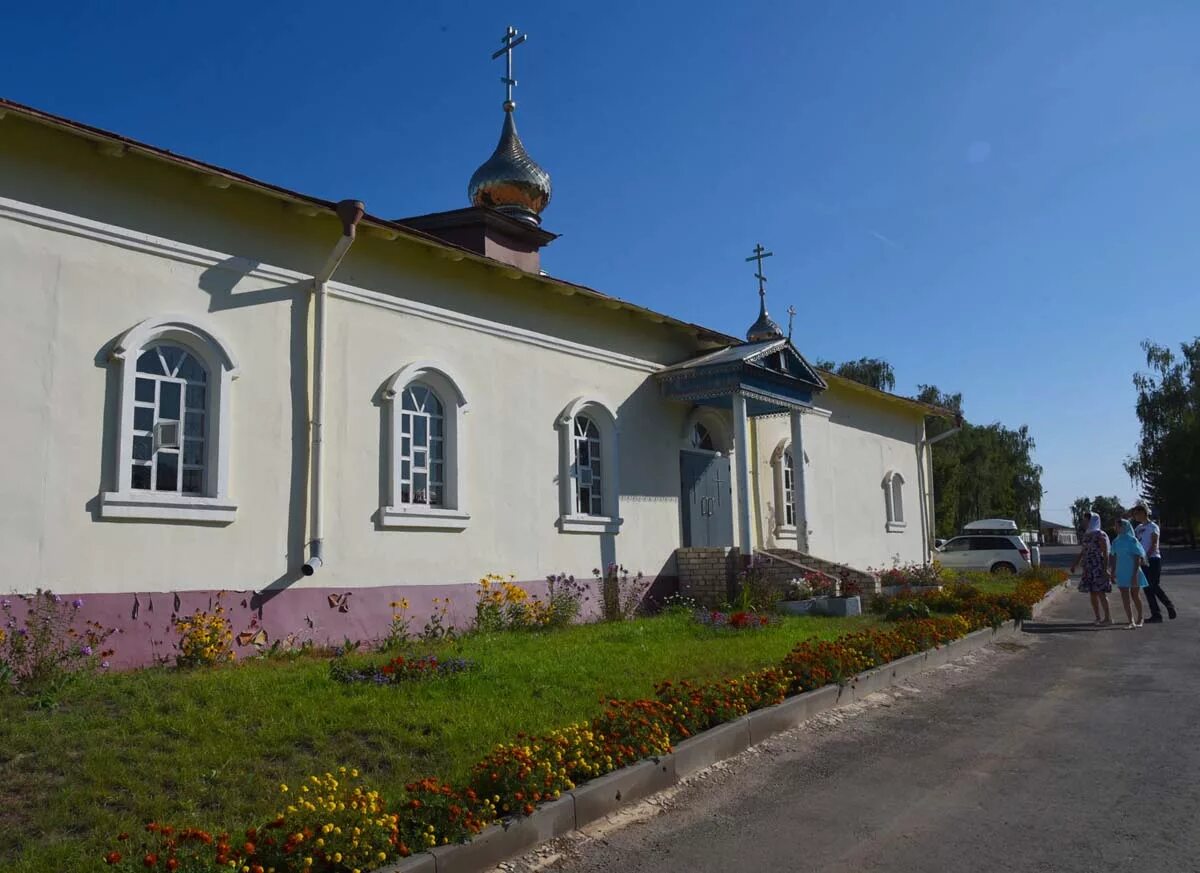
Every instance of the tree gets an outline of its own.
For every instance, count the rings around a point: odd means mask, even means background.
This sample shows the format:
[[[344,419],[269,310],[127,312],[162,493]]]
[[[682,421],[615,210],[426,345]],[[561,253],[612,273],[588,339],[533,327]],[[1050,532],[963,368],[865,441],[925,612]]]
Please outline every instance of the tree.
[[[1013,518],[1021,527],[1033,527],[1039,524],[1039,509],[1042,492],[1040,481],[1042,470],[1031,458],[1035,445],[1026,425],[1014,430],[999,424],[979,425],[963,422],[959,434],[933,445],[933,483],[937,536],[952,537],[965,523],[985,517]],[[963,395],[944,393],[933,385],[920,385],[916,400],[951,410],[961,416]],[[955,425],[939,417],[930,417],[926,423],[927,437],[933,438]]]
[[[1183,527],[1193,547],[1196,543],[1196,523],[1200,518],[1200,336],[1189,342],[1181,343],[1178,355],[1170,349],[1147,340],[1142,343],[1149,373],[1135,373],[1133,380],[1137,392],[1136,411],[1141,427],[1141,439],[1134,454],[1125,463],[1126,470],[1158,513],[1164,526]]]
[[[1083,496],[1074,501],[1071,508],[1074,525],[1077,529],[1083,531],[1086,527],[1086,517],[1088,512],[1096,512],[1101,518],[1103,529],[1107,531],[1114,520],[1126,516],[1127,510],[1117,496],[1097,496],[1093,498]]]
[[[864,357],[854,361],[850,361],[839,364],[826,360],[820,360],[815,364],[818,368],[882,391],[893,391],[896,383],[893,367],[886,360]]]

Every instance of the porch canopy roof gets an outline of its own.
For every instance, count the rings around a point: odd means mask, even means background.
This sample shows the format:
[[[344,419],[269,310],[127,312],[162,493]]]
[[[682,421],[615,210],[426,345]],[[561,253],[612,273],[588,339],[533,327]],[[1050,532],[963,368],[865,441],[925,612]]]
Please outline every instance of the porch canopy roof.
[[[735,394],[746,398],[746,412],[750,418],[811,409],[814,397],[828,387],[816,369],[809,364],[787,338],[729,346],[665,368],[656,375],[665,398],[730,410]]]

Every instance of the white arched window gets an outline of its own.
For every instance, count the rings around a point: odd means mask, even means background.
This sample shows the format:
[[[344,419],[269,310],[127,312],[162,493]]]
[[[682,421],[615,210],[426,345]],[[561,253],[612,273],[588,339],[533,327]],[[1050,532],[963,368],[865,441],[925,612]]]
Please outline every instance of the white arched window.
[[[561,413],[557,422],[560,432],[560,460],[559,469],[560,505],[559,530],[568,533],[616,533],[620,528],[618,484],[618,445],[616,419],[607,406],[599,401],[579,397]]]
[[[795,476],[794,459],[790,440],[784,438],[777,446],[772,454],[771,461],[774,482],[775,510],[774,516],[775,526],[774,534],[777,539],[796,539],[795,510]]]
[[[114,489],[101,494],[100,513],[103,518],[162,520],[228,523],[234,520],[237,506],[229,498],[230,386],[239,368],[227,343],[219,338],[214,328],[185,317],[170,316],[146,320],[125,333],[115,342],[110,361],[118,369],[119,411],[111,478]]]
[[[384,384],[383,396],[389,444],[385,448],[385,464],[387,468],[387,502],[380,510],[381,527],[463,530],[469,521],[465,500],[464,437],[463,418],[467,411],[467,403],[457,381],[443,367],[427,362],[419,362],[401,369]]]
[[[896,532],[904,530],[906,526],[903,501],[904,478],[898,471],[889,471],[884,478],[884,487],[886,518],[886,527],[889,532]]]

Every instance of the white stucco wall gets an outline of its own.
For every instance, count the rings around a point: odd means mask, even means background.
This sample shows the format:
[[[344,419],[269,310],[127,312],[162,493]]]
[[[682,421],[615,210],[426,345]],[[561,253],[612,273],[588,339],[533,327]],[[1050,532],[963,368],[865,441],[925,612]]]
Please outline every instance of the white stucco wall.
[[[809,552],[816,556],[845,563],[860,569],[889,567],[896,562],[909,563],[925,560],[917,449],[923,420],[920,413],[833,385],[815,401],[821,412],[804,415],[804,430],[810,537]],[[755,502],[760,540],[774,547],[795,548],[794,535],[778,536],[775,470],[772,461],[781,444],[792,440],[788,417],[772,417],[756,421],[758,448],[754,462],[759,488]],[[886,473],[895,470],[904,477],[903,500],[905,527],[902,531],[888,531],[884,483]]]
[[[30,151],[0,150],[0,290],[6,302],[0,345],[8,408],[0,456],[0,540],[13,588],[49,587],[76,592],[261,587],[296,575],[307,539],[307,268],[319,264],[338,235],[335,224],[313,240],[311,219],[281,213],[270,226],[229,192],[192,190],[169,175],[158,179],[157,197],[128,177],[130,165],[52,141],[48,152],[70,168],[83,161],[98,175],[92,186],[74,195],[81,178],[31,150],[42,142],[30,134]],[[575,298],[550,294],[473,264],[438,261],[424,251],[362,235],[330,289],[327,441],[326,565],[320,575],[296,585],[352,586],[472,581],[490,570],[533,579],[554,571],[585,573],[611,559],[653,575],[664,570],[679,539],[677,449],[687,408],[660,400],[648,357],[674,361],[694,350],[694,339]],[[193,314],[218,328],[241,361],[232,394],[231,497],[238,503],[237,520],[228,526],[99,519],[98,494],[114,487],[115,371],[105,356],[113,338],[147,317],[169,313]],[[469,403],[465,444],[470,479],[464,484],[472,519],[464,532],[379,530],[374,519],[382,500],[381,385],[395,370],[415,360],[441,361],[460,378]],[[557,532],[559,445],[556,417],[571,400],[582,395],[606,400],[619,420],[622,529],[616,536]],[[203,194],[190,223],[172,209],[163,216],[174,238],[149,233],[177,189],[181,201]],[[398,295],[424,305],[424,316],[390,306]],[[340,292],[373,293],[381,306],[344,298]],[[162,171],[144,161],[136,169],[152,177]],[[56,208],[77,201],[82,218]],[[298,228],[293,238],[279,234],[279,223]],[[223,251],[203,245],[219,238],[231,245]],[[18,187],[27,199],[6,196]]]
[[[612,559],[649,574],[671,571],[671,554],[680,541],[678,450],[689,408],[662,400],[652,375],[656,365],[685,359],[700,349],[694,336],[468,262],[441,261],[416,244],[361,235],[330,289],[326,444],[326,566],[313,579],[296,579],[307,539],[308,285],[305,279],[324,260],[339,230],[330,218],[305,218],[258,194],[204,188],[196,176],[132,156],[112,160],[72,137],[17,125],[0,142],[0,284],[7,315],[0,323],[0,365],[6,401],[5,427],[0,430],[0,549],[6,558],[6,588],[88,592],[263,588],[274,583],[341,587],[468,582],[491,570],[533,580],[556,570],[584,574]],[[238,505],[236,521],[227,526],[99,519],[98,494],[113,488],[117,410],[115,372],[106,355],[113,339],[145,317],[188,312],[218,327],[240,360],[240,376],[232,385],[231,497]],[[831,390],[821,399],[832,415],[807,417],[812,553],[862,567],[921,558],[921,532],[915,446],[921,416]],[[382,530],[375,521],[384,493],[384,418],[378,391],[391,373],[416,360],[440,362],[459,379],[469,405],[465,431],[469,523],[463,531]],[[615,536],[558,533],[559,412],[579,395],[606,400],[620,429],[620,532]],[[785,417],[756,422],[754,506],[757,544],[773,545],[771,452],[788,431]],[[905,476],[907,531],[885,533],[882,476],[893,467]]]

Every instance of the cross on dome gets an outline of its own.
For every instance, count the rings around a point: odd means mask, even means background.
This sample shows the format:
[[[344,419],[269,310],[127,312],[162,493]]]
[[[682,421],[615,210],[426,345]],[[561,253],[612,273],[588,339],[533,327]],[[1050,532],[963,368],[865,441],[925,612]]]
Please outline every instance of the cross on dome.
[[[765,303],[766,281],[762,263],[765,258],[773,256],[773,252],[767,251],[759,242],[753,250],[754,254],[746,258],[746,262],[757,261],[757,270],[754,274],[758,281],[758,291],[760,298],[760,311],[758,319],[751,327],[747,333],[747,340],[751,343],[783,338],[783,334],[780,328],[768,315]]]
[[[513,66],[512,53],[515,48],[527,40],[527,34],[518,34],[517,29],[510,25],[501,41],[504,47],[492,53],[491,57],[494,61],[502,55],[506,56],[506,75],[500,79],[506,86],[506,97],[504,106],[505,112],[510,112],[516,107],[513,98],[513,87],[517,85],[517,81],[513,77]]]

